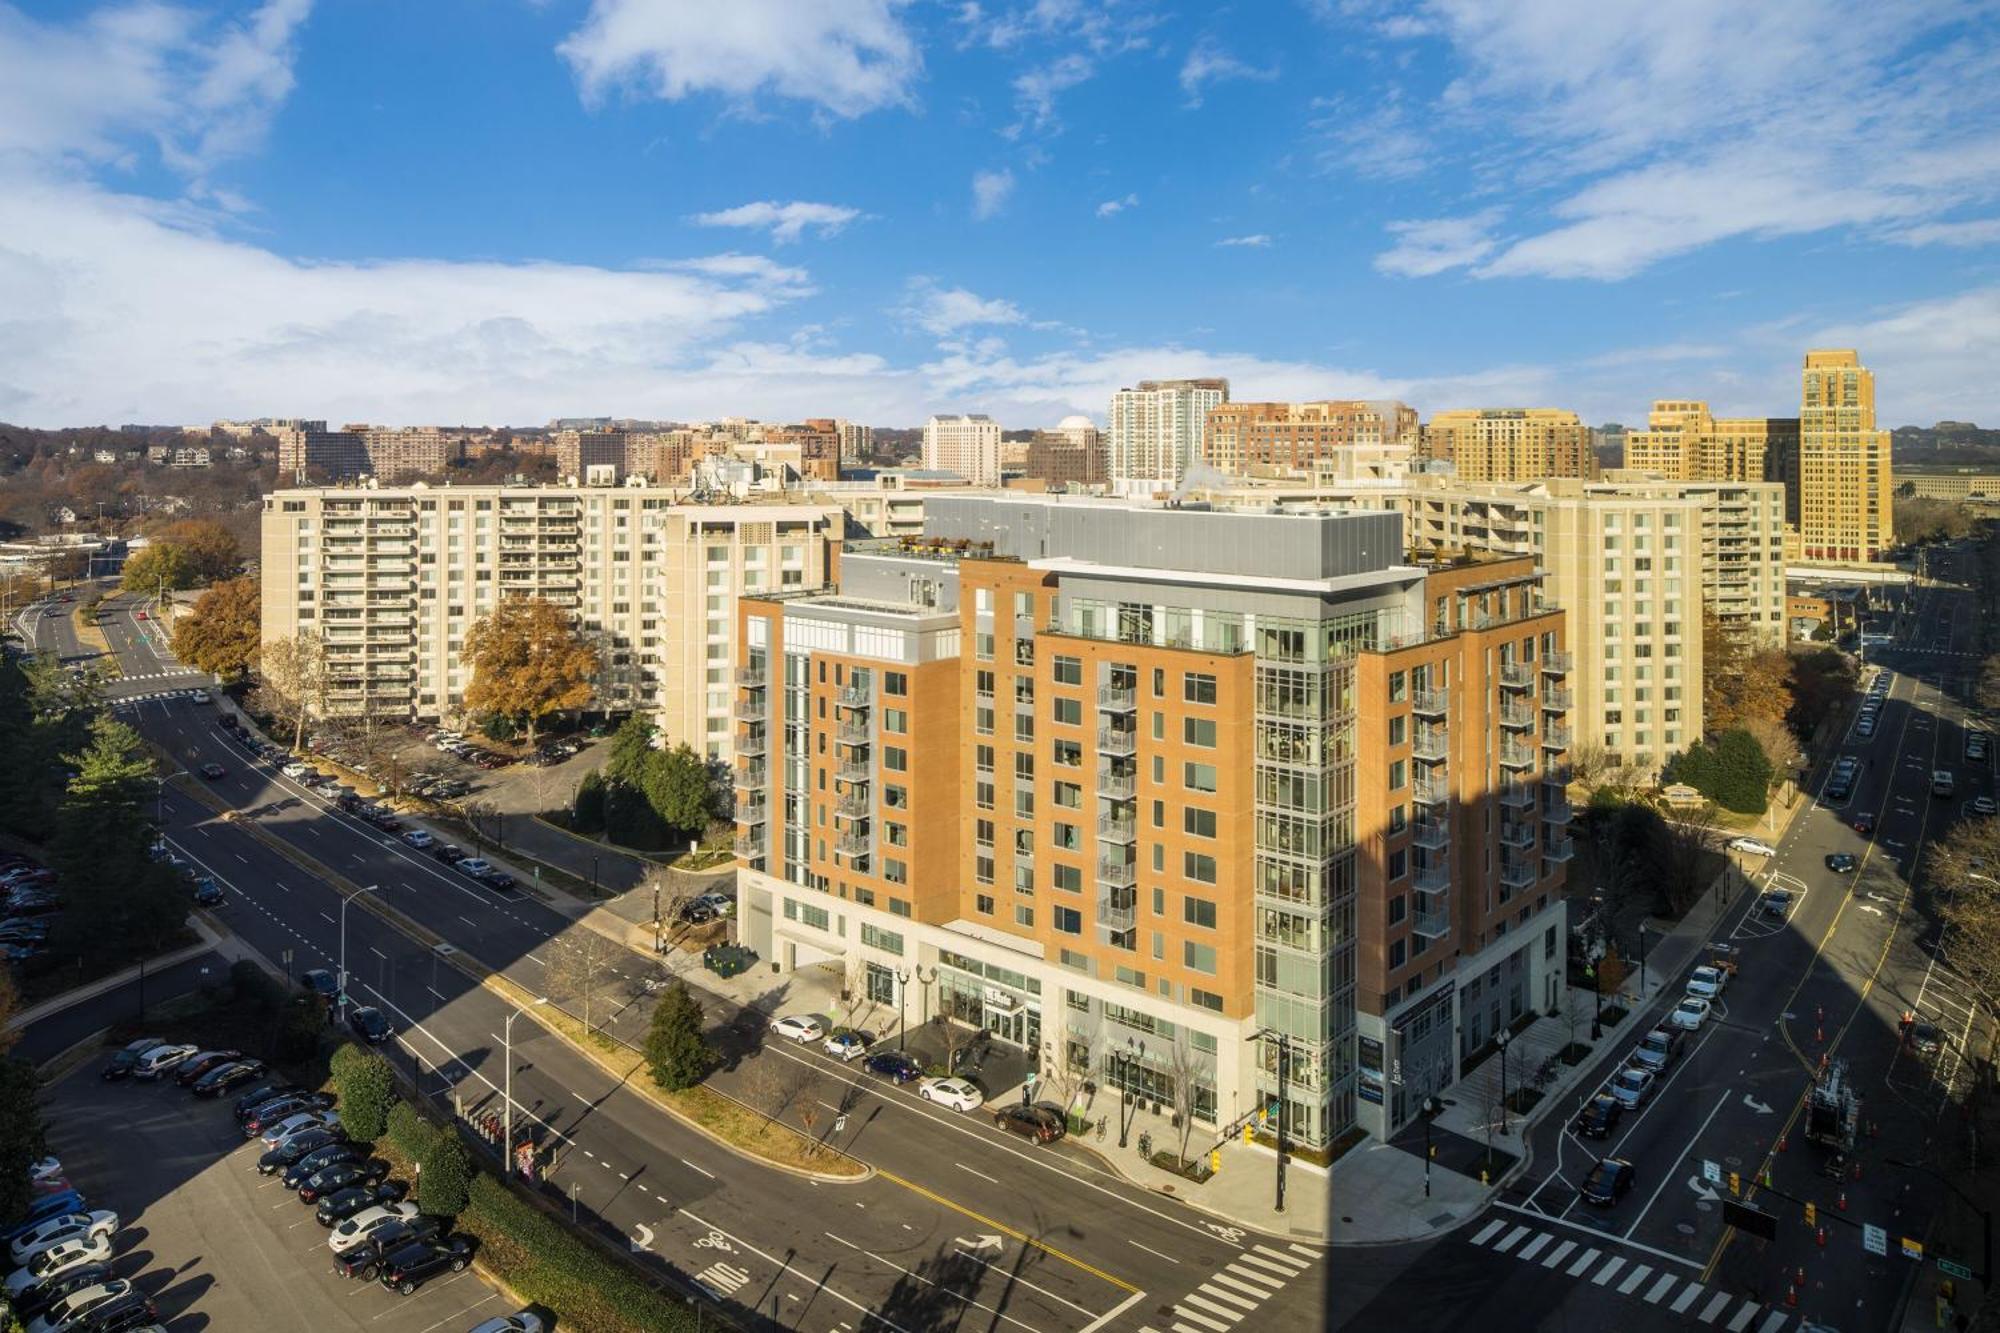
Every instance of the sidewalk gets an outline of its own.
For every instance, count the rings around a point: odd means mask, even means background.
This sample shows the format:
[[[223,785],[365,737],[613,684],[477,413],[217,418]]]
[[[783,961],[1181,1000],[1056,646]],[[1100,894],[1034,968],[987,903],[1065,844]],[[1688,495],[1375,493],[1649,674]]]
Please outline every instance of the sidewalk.
[[[187,923],[202,938],[196,943],[153,958],[61,993],[13,1015],[8,1024],[9,1030],[21,1030],[39,1020],[89,1001],[138,978],[143,967],[148,976],[209,952],[215,952],[232,961],[254,955],[232,935],[220,935],[196,914]]]

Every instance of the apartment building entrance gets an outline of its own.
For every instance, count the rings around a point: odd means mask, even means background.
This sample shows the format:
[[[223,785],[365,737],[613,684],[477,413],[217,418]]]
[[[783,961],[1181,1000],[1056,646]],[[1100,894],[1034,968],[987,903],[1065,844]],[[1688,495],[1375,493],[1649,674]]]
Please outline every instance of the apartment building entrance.
[[[1000,988],[988,985],[982,989],[981,998],[985,1028],[999,1041],[1028,1051],[1039,1051],[1041,1038],[1041,1017],[1039,1008]]]

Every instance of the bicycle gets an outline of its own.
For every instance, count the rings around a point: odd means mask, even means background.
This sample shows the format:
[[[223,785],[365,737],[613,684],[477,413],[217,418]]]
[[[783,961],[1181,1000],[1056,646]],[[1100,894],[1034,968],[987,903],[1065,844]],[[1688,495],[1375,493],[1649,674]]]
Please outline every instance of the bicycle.
[[[1097,1142],[1103,1142],[1105,1138],[1106,1134],[1107,1121],[1105,1117],[1100,1116],[1097,1121],[1095,1127],[1095,1137]]]

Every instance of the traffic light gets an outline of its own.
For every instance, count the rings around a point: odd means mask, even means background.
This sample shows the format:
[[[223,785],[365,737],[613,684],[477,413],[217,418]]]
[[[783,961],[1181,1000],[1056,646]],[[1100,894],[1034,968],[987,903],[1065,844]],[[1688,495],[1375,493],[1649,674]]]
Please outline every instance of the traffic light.
[[[1734,1197],[1740,1197],[1741,1191],[1741,1178],[1739,1172],[1731,1171],[1728,1176],[1728,1185],[1730,1194]]]
[[[1816,1226],[1817,1214],[1816,1203],[1807,1201],[1804,1205],[1805,1223],[1808,1227]]]

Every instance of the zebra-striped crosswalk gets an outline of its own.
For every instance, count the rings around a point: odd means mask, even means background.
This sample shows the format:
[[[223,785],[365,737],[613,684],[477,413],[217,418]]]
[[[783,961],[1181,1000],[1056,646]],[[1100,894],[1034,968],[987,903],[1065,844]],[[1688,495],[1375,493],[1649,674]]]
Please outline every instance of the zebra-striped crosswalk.
[[[1253,1244],[1207,1281],[1174,1303],[1168,1329],[1173,1333],[1232,1333],[1241,1321],[1282,1289],[1286,1282],[1303,1274],[1321,1260],[1320,1252],[1293,1243],[1282,1250],[1262,1244]],[[1140,1333],[1161,1333],[1145,1327]]]
[[[1792,1319],[1791,1313],[1748,1298],[1714,1290],[1642,1255],[1618,1253],[1504,1218],[1489,1221],[1469,1239],[1471,1244],[1543,1267],[1670,1311],[1681,1317],[1731,1333],[1780,1333]]]

